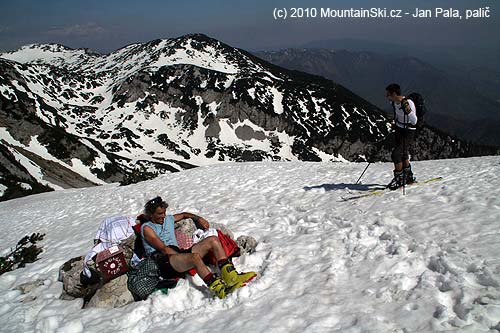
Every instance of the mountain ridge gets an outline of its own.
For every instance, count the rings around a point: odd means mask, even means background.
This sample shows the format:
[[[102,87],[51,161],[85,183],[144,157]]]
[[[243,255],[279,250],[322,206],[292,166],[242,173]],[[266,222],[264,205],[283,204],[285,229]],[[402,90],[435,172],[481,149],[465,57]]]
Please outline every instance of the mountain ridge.
[[[335,82],[317,76],[284,69],[202,34],[192,34],[171,39],[159,39],[140,44],[132,44],[106,55],[56,46],[33,46],[0,55],[0,125],[5,128],[0,137],[5,153],[10,154],[9,161],[18,160],[2,172],[0,183],[4,184],[3,199],[14,197],[7,190],[15,183],[19,192],[36,184],[56,188],[47,178],[45,169],[24,154],[27,150],[45,160],[53,160],[66,170],[71,170],[93,183],[117,182],[138,171],[157,173],[173,172],[197,166],[232,161],[293,160],[318,161],[371,160],[389,160],[390,144],[380,140],[389,135],[390,122],[379,109]],[[456,141],[447,135],[426,128],[419,159],[453,157],[496,152]],[[29,170],[33,164],[38,171],[28,177],[15,176],[11,169]],[[72,187],[70,179],[63,177],[58,180],[63,187]]]
[[[403,89],[403,93],[418,91],[425,97],[428,110],[427,122],[436,127],[441,128],[465,140],[472,141],[483,144],[500,146],[500,135],[491,129],[493,123],[500,124],[500,104],[494,94],[495,86],[498,85],[492,77],[484,83],[478,79],[485,76],[484,72],[477,72],[475,81],[472,74],[463,73],[456,71],[451,73],[441,68],[413,56],[388,55],[367,51],[354,51],[341,49],[301,48],[275,51],[257,52],[255,54],[277,65],[292,69],[301,70],[318,75],[322,75],[339,83],[348,88],[390,114],[392,110],[383,94],[383,89],[391,82],[399,82]],[[470,127],[471,121],[478,126],[472,131]]]

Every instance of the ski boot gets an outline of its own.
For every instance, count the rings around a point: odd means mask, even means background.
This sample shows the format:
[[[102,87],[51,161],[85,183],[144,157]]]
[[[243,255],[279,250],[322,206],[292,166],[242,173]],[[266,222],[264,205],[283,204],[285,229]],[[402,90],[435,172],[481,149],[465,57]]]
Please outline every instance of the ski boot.
[[[411,166],[407,166],[409,167],[403,169],[404,183],[405,185],[409,185],[414,183],[416,180],[411,169]]]
[[[227,294],[226,289],[226,285],[224,281],[221,278],[217,277],[214,281],[209,284],[208,287],[212,293],[221,299],[225,298]]]
[[[227,287],[226,290],[228,294],[235,290],[244,286],[254,278],[257,274],[254,272],[250,272],[238,273],[232,263],[229,263],[224,265],[221,269],[222,277]]]
[[[404,175],[403,171],[399,171],[393,170],[394,176],[390,183],[387,186],[387,188],[391,190],[395,190],[404,185]]]

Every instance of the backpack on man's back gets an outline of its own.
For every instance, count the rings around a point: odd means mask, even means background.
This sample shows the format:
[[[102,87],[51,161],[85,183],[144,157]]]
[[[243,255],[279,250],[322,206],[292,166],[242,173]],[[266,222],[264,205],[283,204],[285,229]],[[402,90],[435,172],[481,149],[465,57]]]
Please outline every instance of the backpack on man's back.
[[[406,98],[404,99],[410,99],[414,103],[416,110],[417,122],[415,126],[417,129],[421,129],[424,125],[425,122],[424,117],[427,111],[425,104],[425,101],[423,97],[420,93],[414,92],[404,97]]]

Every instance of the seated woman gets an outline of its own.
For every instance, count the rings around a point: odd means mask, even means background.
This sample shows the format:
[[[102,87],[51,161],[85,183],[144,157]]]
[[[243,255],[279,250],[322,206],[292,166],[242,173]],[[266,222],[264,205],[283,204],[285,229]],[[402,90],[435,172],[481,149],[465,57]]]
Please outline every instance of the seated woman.
[[[190,213],[182,213],[171,215],[166,215],[167,204],[160,196],[146,202],[144,211],[149,220],[141,225],[141,232],[144,248],[147,256],[154,256],[163,276],[181,275],[194,267],[199,275],[211,291],[220,298],[224,298],[230,292],[245,285],[256,276],[255,272],[238,273],[227,257],[218,237],[210,236],[197,243],[190,248],[183,250],[179,249],[174,230],[174,223],[183,219],[190,218],[194,220],[197,226],[205,230],[209,228],[209,223],[203,218]],[[214,254],[221,272],[222,278],[210,272],[202,259],[210,250]]]

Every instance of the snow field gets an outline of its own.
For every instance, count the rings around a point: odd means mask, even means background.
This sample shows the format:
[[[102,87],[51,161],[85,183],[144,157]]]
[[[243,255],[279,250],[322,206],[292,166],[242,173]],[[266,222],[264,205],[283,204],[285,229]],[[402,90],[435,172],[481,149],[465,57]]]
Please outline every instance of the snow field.
[[[347,163],[266,162],[219,164],[161,176],[154,180],[124,187],[113,185],[57,191],[0,203],[1,223],[3,230],[1,254],[5,254],[23,235],[38,231],[48,234],[41,244],[45,250],[37,262],[0,276],[0,332],[95,332],[100,331],[125,332],[178,332],[236,330],[263,332],[391,332],[412,332],[453,330],[474,332],[500,329],[500,233],[498,228],[500,219],[500,157],[480,158],[415,162],[413,168],[418,180],[443,175],[443,181],[407,188],[405,197],[400,191],[344,202],[340,198],[357,194],[389,182],[392,172],[391,163],[375,163],[368,168],[360,184],[353,185],[367,164]],[[63,286],[57,279],[58,269],[62,263],[89,250],[97,227],[103,218],[116,215],[139,213],[144,202],[158,194],[170,203],[169,212],[191,211],[205,217],[210,222],[224,223],[237,236],[244,234],[254,236],[259,242],[256,252],[236,259],[235,264],[240,271],[255,270],[260,275],[247,286],[222,300],[212,298],[198,277],[182,281],[168,295],[154,294],[147,300],[116,309],[80,309],[82,300],[66,301],[58,299]],[[37,281],[30,291],[23,293],[15,288],[24,283]]]

